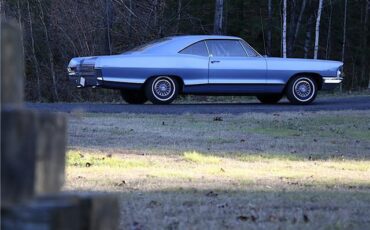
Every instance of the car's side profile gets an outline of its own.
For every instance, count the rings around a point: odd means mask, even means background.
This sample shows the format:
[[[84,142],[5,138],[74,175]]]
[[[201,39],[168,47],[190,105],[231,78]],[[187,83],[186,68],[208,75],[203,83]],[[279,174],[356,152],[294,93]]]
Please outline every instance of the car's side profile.
[[[318,91],[324,89],[333,89],[342,82],[342,62],[335,61],[285,58],[272,58],[262,56],[241,38],[228,36],[177,36],[159,39],[119,55],[73,58],[70,62],[68,67],[69,79],[79,87],[98,87],[116,89],[120,90],[123,98],[126,102],[134,104],[142,104],[149,100],[155,104],[169,104],[180,94],[227,95],[255,95],[263,103],[277,103],[285,94],[291,103],[298,104],[308,104],[314,101]]]

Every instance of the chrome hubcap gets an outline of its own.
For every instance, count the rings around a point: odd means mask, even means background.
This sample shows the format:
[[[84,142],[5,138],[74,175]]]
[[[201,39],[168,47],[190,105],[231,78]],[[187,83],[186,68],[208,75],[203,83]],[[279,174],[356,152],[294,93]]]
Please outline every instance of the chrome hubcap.
[[[311,93],[312,92],[312,88],[309,82],[305,81],[299,81],[296,85],[295,90],[296,94],[300,97],[304,98],[308,97]]]
[[[172,88],[172,86],[170,82],[166,79],[161,79],[157,81],[154,86],[154,90],[157,95],[161,97],[167,97],[171,94]]]
[[[315,92],[315,86],[311,79],[307,78],[300,78],[294,83],[293,88],[293,93],[296,99],[303,102],[306,101],[308,101],[314,96]]]

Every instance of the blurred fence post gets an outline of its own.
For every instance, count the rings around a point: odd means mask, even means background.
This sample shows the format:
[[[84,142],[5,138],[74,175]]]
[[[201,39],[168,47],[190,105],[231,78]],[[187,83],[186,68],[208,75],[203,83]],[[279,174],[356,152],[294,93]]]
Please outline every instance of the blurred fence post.
[[[1,229],[30,230],[42,229],[49,230],[67,229],[72,230],[90,230],[117,229],[119,216],[119,209],[117,196],[90,193],[86,194],[77,193],[73,194],[59,193],[64,181],[65,172],[66,132],[66,119],[64,115],[47,112],[34,111],[23,107],[23,89],[24,59],[21,44],[21,33],[18,26],[2,20],[1,25]]]
[[[17,106],[21,106],[23,102],[23,78],[24,68],[21,43],[21,34],[17,26],[13,25],[2,20],[1,23],[1,103],[2,107],[11,105],[12,107]]]

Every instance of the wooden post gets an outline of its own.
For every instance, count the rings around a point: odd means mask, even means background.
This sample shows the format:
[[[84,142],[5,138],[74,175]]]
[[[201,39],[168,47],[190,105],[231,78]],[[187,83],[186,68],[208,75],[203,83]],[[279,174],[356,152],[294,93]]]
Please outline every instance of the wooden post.
[[[23,53],[21,45],[22,44],[21,37],[21,32],[19,31],[19,27],[12,23],[7,23],[2,20],[1,23],[1,107],[7,106],[18,107],[22,105],[23,99],[23,78],[24,68],[23,57],[22,53]]]
[[[1,74],[1,91],[2,95],[1,120],[1,176],[2,190],[1,195],[2,203],[2,207],[8,206],[29,200],[33,198],[33,196],[58,192],[64,182],[65,155],[66,137],[66,121],[64,116],[60,114],[44,113],[28,110],[23,108],[23,81],[24,61],[21,43],[21,34],[17,25],[2,21],[1,28],[2,65]]]
[[[23,54],[18,26],[2,21],[1,26],[1,62],[2,66],[1,73],[1,92],[2,96],[1,117],[1,223],[1,229],[34,230],[42,229],[47,230],[100,230],[109,229],[113,230],[118,228],[119,212],[117,196],[89,193],[91,194],[69,194],[59,193],[64,182],[65,168],[66,134],[66,118],[61,114],[34,111],[23,108]]]

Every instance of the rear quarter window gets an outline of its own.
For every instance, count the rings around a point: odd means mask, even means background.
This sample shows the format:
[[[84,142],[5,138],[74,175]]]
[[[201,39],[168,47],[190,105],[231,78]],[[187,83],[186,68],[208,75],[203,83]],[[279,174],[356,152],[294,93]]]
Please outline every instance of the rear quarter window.
[[[195,55],[200,56],[204,56],[208,57],[209,56],[208,51],[206,45],[204,41],[203,41],[192,44],[179,52],[181,54]]]
[[[209,49],[211,54],[215,57],[246,57],[247,55],[244,49],[238,40],[207,40],[207,45]]]

